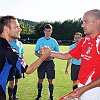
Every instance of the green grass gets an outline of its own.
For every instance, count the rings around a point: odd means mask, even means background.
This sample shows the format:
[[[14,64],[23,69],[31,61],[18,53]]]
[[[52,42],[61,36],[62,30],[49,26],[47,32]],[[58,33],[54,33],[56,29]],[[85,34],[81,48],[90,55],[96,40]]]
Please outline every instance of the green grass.
[[[63,60],[55,59],[55,63],[56,77],[54,80],[54,100],[58,100],[58,98],[62,96],[71,91],[72,91],[72,85],[71,87],[72,81],[70,79],[70,66],[69,69],[69,74],[67,75],[65,74],[66,60]],[[19,79],[18,89],[17,96],[19,99],[20,100],[35,100],[35,99],[37,95],[37,84],[38,80],[37,75],[37,71],[33,72],[32,74],[28,75],[25,74],[25,78],[23,79],[24,78]],[[34,49],[35,45],[28,44],[24,44],[24,51],[25,49],[24,57],[25,61],[29,64],[30,64],[38,58],[34,55]],[[43,84],[42,96],[41,100],[48,100],[49,93],[48,90],[48,82],[46,78],[45,77]],[[60,46],[60,51],[68,51],[68,46]],[[7,100],[8,100],[8,91],[6,92],[7,96]]]

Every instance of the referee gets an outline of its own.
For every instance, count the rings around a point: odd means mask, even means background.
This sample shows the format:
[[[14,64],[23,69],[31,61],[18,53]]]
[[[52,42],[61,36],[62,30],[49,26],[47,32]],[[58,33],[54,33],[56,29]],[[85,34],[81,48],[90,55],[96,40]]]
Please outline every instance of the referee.
[[[45,73],[48,80],[49,85],[48,86],[50,94],[49,96],[49,100],[53,100],[53,88],[54,90],[53,80],[55,77],[55,65],[53,60],[55,59],[52,57],[48,57],[40,66],[37,70],[38,74],[38,80],[39,78],[37,86],[38,90],[38,94],[36,100],[40,100],[40,99],[42,95],[41,96],[42,88],[42,83],[45,77]],[[39,57],[41,56],[39,52],[41,47],[46,46],[48,46],[52,51],[56,51],[59,52],[59,46],[57,42],[54,38],[51,37],[52,31],[52,26],[50,24],[46,24],[44,27],[44,32],[45,36],[40,38],[40,40],[39,38],[36,44],[35,51],[35,55]]]

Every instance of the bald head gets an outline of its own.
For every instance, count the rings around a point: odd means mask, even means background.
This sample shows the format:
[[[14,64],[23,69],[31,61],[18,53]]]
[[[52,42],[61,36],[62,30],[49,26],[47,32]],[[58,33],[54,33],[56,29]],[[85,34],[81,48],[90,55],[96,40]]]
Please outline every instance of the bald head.
[[[96,9],[91,10],[87,11],[84,15],[88,15],[95,18],[96,20],[100,20],[100,10]]]
[[[89,35],[93,38],[94,37],[98,34],[100,33],[100,10],[96,9],[92,9],[94,10],[90,10],[85,13],[83,17],[83,22],[81,26],[83,29],[85,34]]]

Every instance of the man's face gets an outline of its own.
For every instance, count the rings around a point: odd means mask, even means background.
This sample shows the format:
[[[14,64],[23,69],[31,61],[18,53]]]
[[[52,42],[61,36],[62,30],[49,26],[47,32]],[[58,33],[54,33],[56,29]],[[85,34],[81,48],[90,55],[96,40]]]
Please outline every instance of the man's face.
[[[20,27],[20,26],[17,20],[11,19],[11,24],[10,22],[11,28],[9,28],[8,34],[10,38],[15,39],[19,39],[20,37],[20,33],[22,30]]]
[[[93,33],[94,33],[94,32],[96,28],[96,22],[95,18],[91,15],[90,16],[87,12],[83,17],[83,22],[81,26],[83,29],[85,34],[90,35]]]
[[[45,37],[49,38],[50,37],[52,33],[52,29],[45,29],[44,31]]]
[[[74,40],[77,45],[81,40],[83,38],[81,36],[77,34],[78,35],[74,35]]]

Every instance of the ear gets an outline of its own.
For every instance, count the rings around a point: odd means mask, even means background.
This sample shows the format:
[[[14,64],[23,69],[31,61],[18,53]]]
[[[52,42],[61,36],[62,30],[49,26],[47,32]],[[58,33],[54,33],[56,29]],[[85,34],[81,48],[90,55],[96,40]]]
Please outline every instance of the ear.
[[[6,26],[4,26],[3,30],[4,32],[8,32],[9,30],[10,29]]]
[[[97,20],[97,25],[100,26],[100,20]]]

